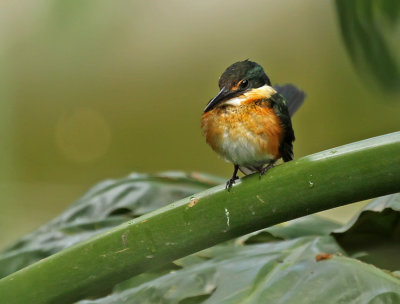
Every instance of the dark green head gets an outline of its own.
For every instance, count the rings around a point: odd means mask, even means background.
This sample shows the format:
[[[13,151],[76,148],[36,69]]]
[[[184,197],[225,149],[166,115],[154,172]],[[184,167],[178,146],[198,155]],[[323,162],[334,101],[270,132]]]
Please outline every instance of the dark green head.
[[[266,85],[271,85],[270,80],[260,65],[254,62],[247,60],[237,62],[228,67],[220,77],[219,82],[220,92],[209,102],[204,111],[207,112],[214,108],[223,101],[240,95],[249,90]]]

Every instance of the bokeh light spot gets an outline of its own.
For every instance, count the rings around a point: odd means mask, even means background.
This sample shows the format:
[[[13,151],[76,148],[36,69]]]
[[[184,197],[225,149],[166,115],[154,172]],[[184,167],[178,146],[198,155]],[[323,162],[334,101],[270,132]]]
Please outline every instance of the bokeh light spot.
[[[88,163],[96,161],[104,155],[107,151],[111,142],[111,132],[108,124],[100,113],[94,109],[86,108],[76,108],[73,112],[63,114],[59,119],[55,131],[55,137],[56,145],[64,156],[70,161],[76,163]]]

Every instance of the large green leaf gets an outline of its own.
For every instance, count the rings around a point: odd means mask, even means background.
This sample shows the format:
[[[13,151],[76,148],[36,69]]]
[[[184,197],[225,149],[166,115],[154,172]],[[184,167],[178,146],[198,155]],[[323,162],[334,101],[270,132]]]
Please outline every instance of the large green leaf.
[[[302,303],[319,302],[330,303],[384,303],[389,299],[394,301],[400,299],[400,282],[392,275],[374,267],[343,256],[345,253],[329,235],[339,224],[311,215],[264,229],[178,260],[172,265],[157,271],[142,274],[115,286],[109,294],[96,300],[82,300],[78,304],[141,303],[258,303],[262,302],[285,303],[297,302]],[[135,217],[167,204],[162,199],[177,199],[221,180],[203,175],[187,175],[175,173],[153,176],[133,174],[124,179],[103,182],[91,189],[87,194],[55,220],[19,241],[2,255],[0,270],[5,269],[11,265],[25,266],[22,262],[31,263],[30,256],[34,260],[40,247],[42,255],[48,255],[119,223],[131,217]],[[319,262],[315,261],[317,256],[324,253],[335,254]],[[385,209],[380,204],[374,203],[375,208]],[[349,285],[349,281],[358,283]]]
[[[196,303],[298,303],[397,303],[400,299],[400,280],[392,275],[375,267],[344,256],[342,251],[331,236],[307,236],[288,240],[254,244],[239,242],[223,244],[182,259],[176,262],[183,268],[158,276],[142,275],[118,285],[110,295],[96,300],[87,300],[78,302],[79,304],[156,303],[177,303],[181,304]],[[317,220],[314,224],[324,222]],[[277,231],[281,228],[276,226]]]
[[[331,303],[352,302],[357,303],[383,303],[387,300],[400,300],[400,282],[391,275],[376,268],[342,256],[343,251],[328,234],[340,225],[314,216],[308,216],[255,232],[239,238],[232,242],[216,246],[179,260],[175,262],[176,266],[156,272],[142,274],[116,286],[111,294],[96,300],[83,300],[80,304],[96,303],[100,304],[119,303],[258,303],[262,302],[285,303],[297,302],[302,303],[318,302]],[[178,195],[180,187],[202,187],[215,181],[211,179],[203,185],[189,176],[175,175],[158,176],[132,175],[126,179],[104,182],[95,187],[61,216],[31,235],[30,246],[18,248],[23,251],[35,244],[35,237],[41,240],[43,235],[64,231],[63,227],[69,226],[72,234],[63,233],[55,244],[52,239],[42,242],[50,248],[56,244],[69,245],[73,234],[73,240],[87,238],[88,231],[95,234],[103,229],[98,225],[86,225],[86,229],[76,229],[89,220],[93,223],[97,215],[99,223],[107,222],[111,225],[116,224],[121,216],[114,213],[123,213],[128,216],[138,216],[145,202],[145,209],[157,208],[162,202],[155,198],[146,201],[145,197],[152,194],[143,190],[139,196],[137,192],[145,184],[155,192],[163,191],[164,197]],[[335,255],[319,262],[315,259],[320,253],[331,253]],[[137,199],[123,203],[125,197],[116,193],[129,193]],[[348,281],[358,282],[349,288]],[[97,209],[89,208],[94,204],[98,204]],[[17,250],[13,245],[11,252]]]
[[[351,59],[362,78],[368,80],[370,86],[377,85],[386,92],[400,92],[400,41],[399,37],[400,15],[400,1],[396,0],[336,0],[338,14],[341,31],[344,41]]]
[[[128,177],[116,180],[110,180],[102,182],[92,188],[80,199],[63,213],[48,224],[27,235],[0,254],[0,278],[64,249],[120,224],[131,218],[137,217],[166,205],[172,202],[203,190],[222,182],[222,179],[202,174],[193,174],[175,173],[171,172],[152,176],[144,174],[132,174]]]
[[[359,200],[400,191],[400,142],[399,132],[318,153],[275,167],[262,178],[257,175],[249,176],[240,180],[229,192],[221,185],[196,194],[126,222],[31,265],[0,280],[0,293],[8,303],[69,303],[93,296],[105,296],[118,283],[128,279],[132,280],[116,286],[114,292],[136,288],[171,274],[171,269],[176,273],[218,258],[220,251],[225,261],[223,246],[231,246],[227,251],[231,253],[246,247],[246,257],[250,248],[263,248],[262,251],[268,253],[268,248],[282,244],[278,251],[283,254],[292,250],[295,257],[293,267],[284,263],[287,268],[273,268],[283,272],[287,269],[291,269],[287,276],[293,275],[301,280],[295,284],[290,280],[290,288],[301,287],[300,293],[311,292],[318,281],[308,281],[295,272],[304,263],[314,263],[312,259],[328,258],[318,263],[326,263],[332,260],[346,263],[346,258],[316,254],[323,253],[333,253],[340,250],[333,237],[325,235],[338,226],[314,218],[299,219],[293,223],[280,225],[200,253],[177,261],[172,265],[173,261],[214,245],[275,224],[319,211]],[[82,205],[73,212],[57,219],[53,228],[60,233],[59,225],[64,228],[58,238],[71,241],[70,236],[78,237],[79,232],[88,233],[82,226],[89,227],[90,233],[95,234],[97,213],[100,221],[107,221],[106,225],[113,226],[110,221],[138,215],[135,210],[145,209],[154,199],[162,205],[177,194],[186,195],[214,183],[190,179],[188,182],[183,174],[172,178],[141,176],[130,186],[133,192],[125,204],[119,202],[132,192],[123,187],[118,190],[119,181],[95,189],[82,199]],[[355,282],[362,282],[357,295],[364,301],[363,288],[377,293],[364,292],[368,296],[382,297],[381,292],[396,299],[397,295],[391,291],[399,281],[390,274],[351,258],[343,268],[335,264],[332,270],[356,267],[360,272]],[[19,246],[15,246],[4,255],[11,265],[13,257],[9,255],[13,250],[18,261],[20,251],[37,242],[33,240],[37,235],[33,235]],[[183,303],[195,302],[206,298],[208,294],[198,293],[194,288],[188,298],[184,294]],[[305,250],[297,251],[287,244],[301,244],[301,240],[309,241],[303,246],[315,248],[309,256]],[[304,255],[310,258],[306,261],[300,260]],[[165,192],[156,189],[164,189],[164,184],[168,185]],[[217,287],[212,297],[222,289]],[[380,290],[370,288],[374,283]],[[337,285],[341,293],[344,285]],[[307,286],[302,285],[302,281],[309,282]],[[320,297],[314,293],[306,296]],[[369,281],[373,276],[377,282]],[[46,234],[39,233],[38,239]],[[336,283],[328,288],[335,289]],[[267,281],[273,275],[267,274]],[[151,196],[158,191],[156,198]],[[44,241],[38,246],[48,244]],[[144,198],[139,193],[145,193]],[[205,290],[211,292],[213,288]],[[156,269],[162,267],[162,271]]]
[[[375,199],[371,203],[364,207],[362,211],[345,226],[335,231],[334,235],[341,246],[349,253],[359,259],[383,268],[392,270],[400,270],[400,261],[399,257],[400,249],[400,194],[394,194]]]
[[[129,304],[144,303],[186,304],[205,303],[209,304],[218,303],[306,303],[397,303],[400,299],[400,279],[387,272],[349,257],[345,257],[345,253],[329,234],[339,224],[314,216],[308,216],[252,233],[239,238],[234,241],[212,247],[190,256],[178,260],[174,263],[181,268],[157,273],[145,273],[117,285],[109,295],[95,300],[81,300],[77,304],[110,304],[125,303]]]

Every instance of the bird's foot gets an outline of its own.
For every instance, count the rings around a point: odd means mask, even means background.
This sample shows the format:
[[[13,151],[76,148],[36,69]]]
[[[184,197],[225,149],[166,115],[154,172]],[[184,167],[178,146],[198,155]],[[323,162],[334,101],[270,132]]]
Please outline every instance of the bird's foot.
[[[275,161],[270,161],[266,167],[261,168],[259,172],[260,176],[260,177],[266,174],[268,170],[272,168],[274,165]]]
[[[226,186],[225,189],[229,191],[233,184],[235,184],[235,181],[240,178],[237,176],[235,176],[233,177],[226,182]]]

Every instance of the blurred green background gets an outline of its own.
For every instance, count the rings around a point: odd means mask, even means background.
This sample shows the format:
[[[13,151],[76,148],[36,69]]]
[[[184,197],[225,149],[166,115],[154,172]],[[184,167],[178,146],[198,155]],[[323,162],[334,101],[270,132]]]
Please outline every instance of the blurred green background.
[[[261,64],[274,83],[292,82],[308,92],[307,100],[293,120],[296,135],[295,156],[299,157],[343,144],[399,130],[400,105],[399,96],[387,94],[374,85],[374,81],[362,81],[352,60],[347,51],[341,35],[335,3],[327,1],[210,1],[110,1],[62,0],[14,1],[7,0],[0,3],[0,194],[0,247],[53,218],[95,183],[104,179],[124,176],[133,171],[154,172],[169,170],[202,171],[228,177],[231,173],[231,165],[219,159],[205,143],[200,131],[200,118],[207,101],[216,94],[218,77],[233,62],[249,58]],[[356,205],[326,213],[340,221],[348,220]]]

